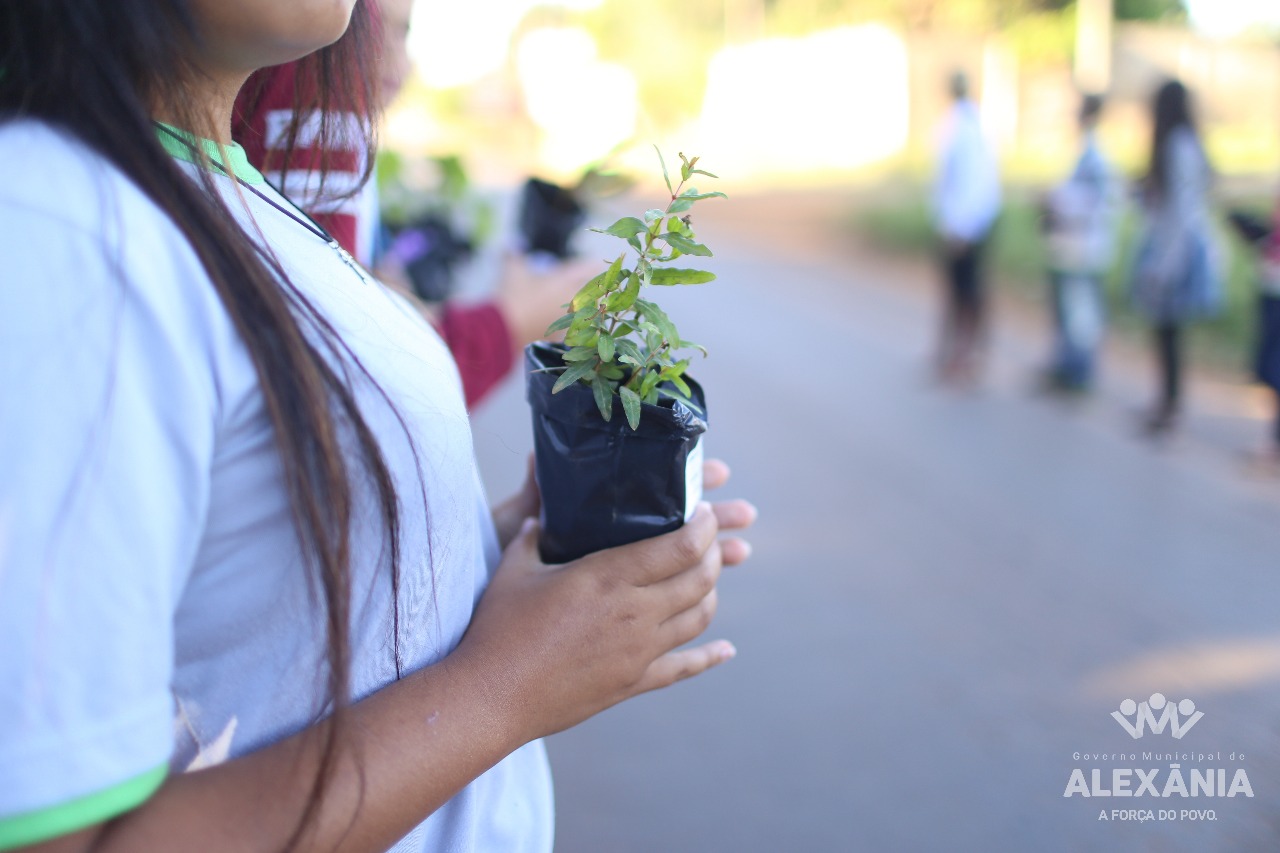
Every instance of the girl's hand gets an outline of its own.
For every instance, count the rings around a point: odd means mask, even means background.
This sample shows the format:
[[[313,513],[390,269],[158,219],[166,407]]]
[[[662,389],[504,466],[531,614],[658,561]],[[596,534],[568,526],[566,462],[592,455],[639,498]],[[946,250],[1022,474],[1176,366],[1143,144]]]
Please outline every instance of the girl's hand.
[[[493,673],[490,689],[501,710],[499,717],[520,728],[510,735],[522,742],[565,729],[625,699],[701,673],[735,655],[734,647],[723,639],[688,649],[679,648],[704,632],[717,609],[716,584],[723,565],[741,563],[751,554],[747,543],[737,538],[716,541],[720,529],[742,529],[754,522],[755,508],[742,500],[702,505],[686,525],[672,533],[596,553],[562,566],[548,566],[538,559],[536,522],[528,518],[504,554],[501,565],[479,605],[460,647],[448,660]],[[724,463],[711,461],[704,470],[708,489],[722,485],[730,475]]]
[[[495,506],[492,511],[500,546],[505,550],[519,532],[525,519],[536,517],[540,510],[541,500],[534,472],[534,457],[531,453],[528,458],[526,479],[518,492]],[[712,504],[721,530],[745,529],[753,523],[757,514],[754,506],[743,500],[733,500]],[[709,492],[722,487],[732,475],[730,469],[721,459],[711,459],[704,462],[703,473],[704,490]],[[742,540],[733,538],[722,541],[725,565],[734,565],[745,561],[750,554],[750,545]]]

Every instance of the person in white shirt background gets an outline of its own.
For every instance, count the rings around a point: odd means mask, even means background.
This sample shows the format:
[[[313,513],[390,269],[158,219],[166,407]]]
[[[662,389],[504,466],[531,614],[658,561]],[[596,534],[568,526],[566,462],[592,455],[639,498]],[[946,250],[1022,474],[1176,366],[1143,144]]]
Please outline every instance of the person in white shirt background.
[[[935,228],[940,240],[946,293],[937,356],[938,377],[945,382],[972,382],[979,379],[987,316],[983,261],[984,248],[1000,210],[1001,196],[997,158],[982,129],[977,108],[969,95],[969,81],[965,74],[959,70],[950,77],[950,92],[954,102],[942,125],[933,196]]]
[[[534,486],[490,510],[478,479],[457,371],[440,339],[407,303],[368,276],[313,222],[265,182],[230,138],[232,101],[253,70],[311,55],[330,85],[352,84],[343,103],[377,103],[352,58],[373,34],[366,4],[353,0],[12,0],[0,5],[0,240],[6,266],[0,293],[0,809],[0,850],[72,851],[227,850],[551,850],[551,785],[540,739],[639,693],[699,674],[735,654],[726,640],[683,648],[710,624],[720,567],[747,559],[748,543],[716,532],[749,526],[756,512],[741,500],[701,506],[682,530],[551,568],[537,560]],[[708,463],[709,486],[728,478],[724,464]]]

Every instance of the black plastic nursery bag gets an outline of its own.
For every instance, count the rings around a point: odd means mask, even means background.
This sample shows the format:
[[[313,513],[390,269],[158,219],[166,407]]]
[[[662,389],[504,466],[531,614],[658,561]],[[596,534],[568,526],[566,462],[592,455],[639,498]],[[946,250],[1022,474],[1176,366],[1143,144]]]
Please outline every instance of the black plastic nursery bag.
[[[526,348],[527,396],[532,409],[536,475],[542,498],[540,552],[545,563],[564,563],[602,549],[636,541],[680,528],[702,498],[702,435],[707,428],[704,392],[698,383],[684,376],[702,415],[680,402],[664,399],[661,405],[643,405],[638,430],[632,431],[617,399],[612,420],[604,421],[589,387],[577,382],[554,395],[550,392],[560,373],[542,369],[561,366],[562,347],[535,342]]]
[[[531,177],[523,187],[519,213],[519,227],[525,243],[525,252],[547,252],[562,260],[570,255],[569,240],[585,220],[586,212],[572,192],[557,185]]]

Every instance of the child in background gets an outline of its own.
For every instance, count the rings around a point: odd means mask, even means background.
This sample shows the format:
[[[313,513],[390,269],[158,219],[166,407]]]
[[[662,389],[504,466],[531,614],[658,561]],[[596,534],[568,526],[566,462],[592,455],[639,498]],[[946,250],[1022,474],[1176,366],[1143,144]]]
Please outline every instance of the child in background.
[[[1070,177],[1047,195],[1044,205],[1044,223],[1048,253],[1055,345],[1051,363],[1045,374],[1045,385],[1049,390],[1081,392],[1090,390],[1094,378],[1097,352],[1104,331],[1103,278],[1113,259],[1115,244],[1116,185],[1113,170],[1097,144],[1096,131],[1103,104],[1101,97],[1092,93],[1083,98],[1078,116],[1084,146]]]

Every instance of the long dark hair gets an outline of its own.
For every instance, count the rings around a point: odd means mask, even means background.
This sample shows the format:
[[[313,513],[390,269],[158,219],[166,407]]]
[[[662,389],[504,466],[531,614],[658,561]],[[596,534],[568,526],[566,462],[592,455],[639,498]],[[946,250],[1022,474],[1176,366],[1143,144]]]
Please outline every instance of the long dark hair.
[[[262,171],[286,174],[295,170],[312,173],[318,178],[310,203],[337,201],[357,195],[374,172],[378,122],[373,117],[380,104],[380,74],[370,72],[382,60],[381,18],[375,5],[360,3],[362,14],[354,15],[347,30],[336,44],[284,67],[292,73],[278,77],[280,67],[260,69],[249,77],[236,100],[232,128],[233,137],[249,150],[251,162],[260,149],[261,161],[254,164]],[[252,137],[263,130],[251,127],[265,97],[281,98],[284,93],[271,90],[280,81],[290,84],[291,117],[278,142],[268,147],[265,139]],[[358,172],[358,182],[333,190],[326,186],[326,180],[333,171]]]
[[[1177,128],[1186,127],[1195,135],[1197,130],[1190,103],[1190,96],[1185,86],[1178,80],[1168,80],[1157,90],[1153,103],[1153,131],[1150,164],[1146,180],[1148,188],[1158,196],[1164,193],[1168,180],[1168,138]]]
[[[333,711],[311,796],[289,845],[294,845],[311,819],[336,768],[336,745],[344,717],[351,665],[348,634],[352,476],[340,447],[340,434],[354,435],[359,464],[374,486],[389,543],[393,582],[398,573],[399,511],[392,475],[338,365],[348,353],[331,327],[290,284],[278,264],[246,237],[217,193],[212,171],[203,170],[203,186],[191,180],[158,143],[151,112],[160,104],[184,129],[211,134],[183,96],[184,84],[200,73],[188,60],[202,36],[188,0],[6,0],[0,5],[0,121],[31,116],[71,134],[117,167],[169,216],[194,248],[253,361],[274,434],[295,528],[306,560],[313,593],[323,605],[328,661],[327,688]],[[366,41],[373,36],[365,1],[356,4],[351,34],[313,57],[319,96],[332,97],[342,83],[349,90],[336,96],[371,113],[378,103],[367,88],[376,84],[377,75],[360,70],[372,55]]]

